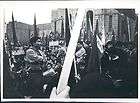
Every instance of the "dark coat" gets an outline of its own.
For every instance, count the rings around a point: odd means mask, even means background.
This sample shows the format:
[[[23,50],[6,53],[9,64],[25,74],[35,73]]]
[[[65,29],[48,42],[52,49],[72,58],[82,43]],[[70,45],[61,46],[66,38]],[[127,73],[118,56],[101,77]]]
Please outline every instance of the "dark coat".
[[[106,77],[104,76],[106,75],[101,75],[98,73],[90,73],[86,75],[75,87],[71,88],[70,94],[70,98],[122,98],[135,97],[136,99],[137,95],[136,92],[133,92],[134,88],[132,88],[132,86],[128,83],[124,81],[125,82],[121,83],[121,86],[116,86],[113,84],[114,82],[115,81]]]

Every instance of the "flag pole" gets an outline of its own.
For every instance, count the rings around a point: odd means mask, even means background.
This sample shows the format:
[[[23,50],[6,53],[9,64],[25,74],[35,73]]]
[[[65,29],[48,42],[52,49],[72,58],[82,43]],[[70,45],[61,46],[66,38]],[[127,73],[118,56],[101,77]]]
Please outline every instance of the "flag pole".
[[[61,73],[58,84],[57,89],[57,94],[58,94],[64,90],[68,83],[68,81],[70,73],[73,60],[76,48],[76,47],[80,33],[80,30],[84,16],[85,9],[79,9],[77,15],[75,23],[73,29],[71,33],[71,36],[70,41],[68,46],[66,55],[65,59]]]
[[[74,64],[75,76],[76,83],[78,83],[77,76],[78,78],[78,75],[76,63],[75,56],[74,57]]]
[[[12,11],[12,28],[13,36],[13,40],[14,46],[17,46],[17,42],[19,42],[17,40],[15,27],[15,23],[13,13]]]
[[[70,27],[69,18],[68,9],[66,7],[65,12],[65,36],[66,46],[67,48],[70,40],[71,35],[69,34],[71,34],[70,31]]]

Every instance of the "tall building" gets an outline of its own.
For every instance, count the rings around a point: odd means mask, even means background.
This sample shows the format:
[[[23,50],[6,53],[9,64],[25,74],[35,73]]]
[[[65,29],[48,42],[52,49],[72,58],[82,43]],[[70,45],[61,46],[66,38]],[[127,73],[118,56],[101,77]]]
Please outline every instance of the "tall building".
[[[17,39],[20,43],[24,45],[25,43],[25,45],[29,43],[29,39],[33,36],[34,32],[34,28],[33,25],[31,25],[20,22],[15,21],[14,24],[15,22],[15,27]],[[51,31],[51,24],[49,23],[45,23],[47,24],[38,24],[37,26],[38,36],[42,38],[44,36],[45,38],[47,34],[48,36]],[[7,28],[6,32],[8,36],[10,42],[13,42],[13,38],[12,34],[13,36],[12,27],[12,22],[10,22],[7,24]]]
[[[14,24],[15,22],[15,28],[17,40],[22,44],[27,44],[29,41],[30,35],[31,37],[31,33],[33,30],[33,26],[28,24],[23,23],[15,21]],[[6,32],[8,36],[9,39],[9,43],[10,41],[12,44],[13,40],[13,35],[12,26],[12,22],[9,22],[7,25]]]
[[[42,38],[44,38],[48,36],[49,36],[50,33],[52,29],[51,27],[51,23],[46,23],[42,24],[38,24],[37,26],[39,30],[39,35],[38,36]]]
[[[61,33],[61,29],[62,19],[64,21],[65,17],[65,14],[64,9],[59,8],[61,9],[56,9],[52,10],[51,17],[52,18],[51,22],[52,26],[51,24],[52,30],[52,32],[56,33],[55,32]],[[64,24],[65,24],[66,23],[64,23]]]
[[[65,29],[65,8],[60,8],[52,10],[52,17],[51,15],[52,19],[52,23],[51,21],[52,25],[52,31],[55,31],[55,28],[58,33],[61,33],[61,29],[62,21],[63,19],[64,25],[64,31]],[[69,7],[68,12],[69,22],[70,28],[71,30],[74,24],[77,13],[77,10],[79,10],[74,8],[70,8]],[[56,23],[56,28],[55,25],[55,21]]]
[[[125,12],[129,11],[129,9],[123,9],[125,10],[123,14],[116,9],[98,9],[100,10],[95,10],[95,20],[98,19],[99,21],[99,28],[100,30],[98,31],[102,31],[101,30],[104,23],[105,33],[105,38],[106,38],[105,40],[106,42],[112,40],[114,36],[114,40],[119,41],[127,42],[129,41],[133,41],[134,39],[135,33],[136,19],[132,18],[128,15],[125,14]],[[136,16],[136,14],[132,12],[130,15],[132,15]]]
[[[104,32],[105,36],[105,43],[111,40],[122,41],[126,42],[127,41],[132,41],[134,40],[136,24],[137,24],[136,16],[133,9],[92,9],[86,9],[86,12],[90,12],[93,16],[91,18],[92,23],[94,32],[96,25],[96,21],[98,18],[98,23],[99,31],[102,35]],[[60,8],[52,10],[52,19],[51,23],[42,24],[38,24],[37,26],[38,36],[41,37],[45,37],[51,35],[51,32],[58,32],[55,34],[61,34],[62,28],[62,22],[63,20],[64,33],[64,35],[66,31],[65,26],[65,8]],[[34,32],[33,25],[31,25],[15,21],[14,23],[15,23],[16,34],[18,41],[22,44],[28,44],[29,40],[32,36]],[[74,24],[78,9],[73,8],[69,8],[68,10],[68,14],[70,30],[71,30]],[[86,13],[83,22],[80,39],[82,39],[82,40],[87,36],[85,32],[87,24],[87,20]],[[6,32],[9,38],[10,42],[12,42],[13,41],[12,22],[9,22],[7,25],[7,32]],[[134,12],[127,12],[129,11],[133,11]],[[92,11],[93,13],[93,14],[91,13]]]
[[[88,11],[91,15],[92,13],[91,23],[93,26],[93,33],[95,30],[97,18],[98,20],[98,26],[101,38],[102,39],[103,39],[103,35],[104,33],[104,38],[105,38],[104,42],[107,43],[109,41],[113,40],[117,41],[121,41],[125,42],[132,41],[134,40],[135,32],[136,22],[137,22],[136,18],[136,14],[135,14],[133,9],[120,9],[121,10],[115,9],[86,9],[86,14],[84,14],[87,15]],[[85,16],[84,20],[83,21],[83,26],[82,28],[86,29],[87,23],[87,16]],[[80,38],[84,38],[82,37],[84,36],[85,39],[88,35],[85,32],[85,35],[83,35],[82,34]],[[127,12],[129,11],[131,10],[131,12],[129,12],[129,16]],[[125,12],[120,12],[120,10],[124,11]],[[83,30],[82,32],[84,32]]]

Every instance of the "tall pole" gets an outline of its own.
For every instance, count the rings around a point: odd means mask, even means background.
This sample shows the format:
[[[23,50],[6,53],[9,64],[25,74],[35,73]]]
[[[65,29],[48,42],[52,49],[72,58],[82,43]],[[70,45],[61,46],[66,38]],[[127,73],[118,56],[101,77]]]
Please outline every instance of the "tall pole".
[[[61,38],[64,38],[64,25],[63,20],[62,18],[61,30]]]
[[[127,16],[127,22],[128,26],[127,24],[128,28],[128,39],[129,37],[128,41],[130,42],[131,40],[131,36],[130,25],[129,18]]]
[[[68,47],[69,41],[71,36],[70,33],[70,29],[69,22],[68,9],[66,7],[65,12],[65,35],[66,43],[66,47]]]
[[[57,20],[55,20],[54,23],[54,33],[56,36],[56,26]]]
[[[31,35],[31,31],[28,25],[28,36],[30,41]]]
[[[38,37],[37,29],[36,22],[36,14],[34,14],[34,36],[37,37]]]
[[[104,46],[105,44],[105,38],[106,40],[105,35],[105,16],[106,15],[102,15],[102,41]],[[102,11],[103,13],[104,14],[104,8]]]
[[[77,43],[78,41],[79,36],[82,23],[83,19],[84,19],[84,15],[85,9],[79,9],[77,15],[74,26],[71,32],[72,33],[71,36],[70,42],[68,48],[67,47],[67,52],[65,58],[65,59],[61,73],[58,84],[57,89],[57,94],[59,94],[63,89],[64,91],[64,89],[68,83],[68,81],[71,69],[72,64],[74,57],[75,52]]]
[[[14,46],[17,46],[17,40],[15,27],[14,19],[13,12],[12,13],[12,28],[13,36],[13,40]]]

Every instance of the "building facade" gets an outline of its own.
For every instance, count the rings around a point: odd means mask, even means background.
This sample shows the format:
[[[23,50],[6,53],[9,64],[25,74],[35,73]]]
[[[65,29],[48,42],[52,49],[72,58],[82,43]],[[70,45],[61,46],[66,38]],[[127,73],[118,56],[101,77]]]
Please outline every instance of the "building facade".
[[[33,25],[31,25],[20,22],[15,21],[14,23],[15,23],[16,36],[18,41],[22,44],[25,45],[29,43],[29,39],[34,35],[34,29]],[[42,37],[46,37],[51,31],[51,24],[49,23],[45,23],[47,24],[38,24],[37,26],[38,36],[42,38]],[[9,43],[10,41],[12,44],[13,40],[13,35],[12,26],[12,22],[10,22],[7,24],[6,33],[9,39]]]
[[[105,40],[105,42],[109,41],[113,39],[113,40],[127,42],[132,41],[134,40],[135,32],[136,21],[137,23],[136,19],[134,19],[130,17],[129,16],[119,12],[118,10],[114,9],[99,9],[101,10],[96,10],[95,15],[95,22],[97,18],[99,21],[99,31],[102,31],[103,24],[104,24]]]
[[[66,22],[65,24],[66,21],[65,18],[66,20],[65,15],[65,8],[57,8],[59,9],[52,10],[52,17],[51,15],[52,19],[52,23],[51,21],[52,26],[52,30],[54,33],[55,30],[59,33],[61,34],[62,23],[63,21],[64,27],[63,25],[64,29],[64,34],[66,31],[65,26]],[[71,30],[74,24],[77,13],[77,10],[79,9],[74,9],[70,8],[69,7],[68,12],[69,24]],[[56,28],[55,26],[56,24]]]
[[[26,44],[29,43],[29,39],[32,31],[33,29],[32,25],[27,24],[15,21],[14,24],[15,22],[15,28],[17,40],[22,44]],[[9,22],[7,25],[6,32],[9,39],[9,42],[13,43],[13,33],[12,26],[12,22]]]
[[[87,9],[85,15],[83,22],[80,39],[82,39],[83,40],[87,35],[85,31],[86,31],[87,21],[86,13],[89,11],[93,12],[91,20],[93,27],[93,32],[95,31],[96,25],[96,21],[98,18],[98,23],[99,33],[100,31],[102,35],[102,39],[105,38],[105,43],[111,40],[127,42],[129,41],[133,41],[134,40],[136,23],[137,21],[129,16],[125,15],[124,13],[120,13],[117,9]],[[42,24],[38,24],[37,26],[38,36],[42,38],[48,36],[52,34],[59,36],[61,34],[62,30],[62,23],[63,21],[64,35],[66,31],[65,26],[66,25],[65,10],[64,8],[60,8],[52,10],[52,18],[51,23]],[[15,21],[14,23],[15,23],[16,34],[18,41],[22,44],[27,44],[34,33],[34,29],[33,25],[31,25]],[[69,25],[70,29],[71,30],[74,24],[78,9],[70,8],[68,10]],[[7,32],[6,32],[9,38],[10,42],[14,41],[13,40],[12,23],[13,22],[9,22],[7,25]],[[131,14],[134,15],[136,14]],[[104,38],[103,36],[104,33]]]

